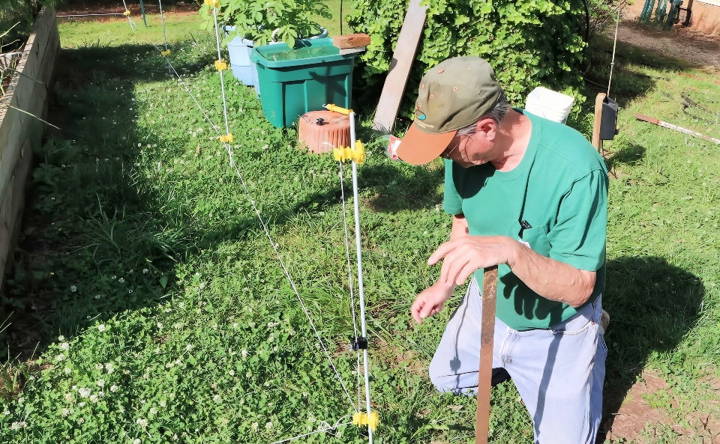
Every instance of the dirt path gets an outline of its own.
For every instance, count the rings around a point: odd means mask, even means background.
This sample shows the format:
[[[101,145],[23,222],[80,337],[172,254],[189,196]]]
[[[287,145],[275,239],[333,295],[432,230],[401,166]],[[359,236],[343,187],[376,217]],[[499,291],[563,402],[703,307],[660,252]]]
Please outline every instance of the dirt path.
[[[667,31],[656,29],[641,25],[634,21],[623,21],[620,25],[618,33],[618,41],[627,43],[665,55],[686,61],[697,66],[713,70],[720,70],[720,38],[709,36],[679,27]],[[615,29],[610,27],[607,32],[611,39]]]

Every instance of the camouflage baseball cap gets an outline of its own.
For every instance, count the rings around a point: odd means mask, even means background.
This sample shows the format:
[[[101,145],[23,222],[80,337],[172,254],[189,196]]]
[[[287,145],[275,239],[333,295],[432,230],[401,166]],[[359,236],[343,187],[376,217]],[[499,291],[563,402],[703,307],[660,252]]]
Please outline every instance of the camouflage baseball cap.
[[[421,80],[415,110],[415,119],[402,141],[397,152],[399,158],[413,165],[425,164],[437,157],[446,149],[458,130],[474,123],[492,110],[502,94],[502,90],[496,81],[493,69],[485,60],[479,57],[465,56],[447,59],[428,71]]]

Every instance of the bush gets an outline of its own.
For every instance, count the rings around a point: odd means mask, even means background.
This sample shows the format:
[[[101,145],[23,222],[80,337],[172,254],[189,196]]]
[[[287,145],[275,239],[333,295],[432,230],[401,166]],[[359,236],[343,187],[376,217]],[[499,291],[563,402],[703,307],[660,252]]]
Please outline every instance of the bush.
[[[330,18],[330,13],[326,3],[313,0],[272,0],[264,1],[242,0],[223,0],[217,18],[224,24],[235,26],[232,36],[238,35],[254,41],[258,44],[263,44],[271,41],[274,37],[293,46],[296,38],[306,37],[316,34],[320,31],[320,27],[316,21],[318,17]],[[202,14],[212,14],[211,9],[205,4],[201,10]]]
[[[423,34],[408,82],[401,112],[406,117],[411,116],[419,80],[424,72],[446,58],[463,55],[476,55],[487,59],[495,69],[498,80],[504,88],[509,99],[517,105],[524,105],[524,97],[536,86],[543,85],[575,96],[578,106],[585,100],[580,93],[585,56],[586,8],[583,0],[568,0],[560,1],[538,0],[530,2],[519,0],[424,0],[428,7]],[[356,0],[349,22],[355,31],[369,33],[373,39],[362,59],[364,63],[359,78],[361,90],[378,90],[389,68],[393,52],[405,14],[405,8],[399,8],[397,0]]]

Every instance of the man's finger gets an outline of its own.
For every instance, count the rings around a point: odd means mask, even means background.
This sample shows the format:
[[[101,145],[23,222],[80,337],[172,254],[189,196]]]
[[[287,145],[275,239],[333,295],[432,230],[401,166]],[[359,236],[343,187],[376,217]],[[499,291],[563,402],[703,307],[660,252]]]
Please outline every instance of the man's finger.
[[[436,250],[428,259],[428,265],[433,265],[437,262],[444,257],[457,246],[457,241],[451,241],[443,243]]]
[[[470,261],[465,264],[457,275],[455,279],[454,284],[458,286],[462,285],[472,273],[478,269],[478,268],[473,261]]]
[[[414,320],[418,323],[419,323],[423,320],[420,318],[420,310],[421,310],[424,303],[421,299],[416,299],[416,301],[412,304],[411,309],[411,314]]]
[[[422,308],[419,313],[419,315],[420,319],[424,319],[431,315],[431,312],[433,308],[433,305],[429,303],[426,303]]]

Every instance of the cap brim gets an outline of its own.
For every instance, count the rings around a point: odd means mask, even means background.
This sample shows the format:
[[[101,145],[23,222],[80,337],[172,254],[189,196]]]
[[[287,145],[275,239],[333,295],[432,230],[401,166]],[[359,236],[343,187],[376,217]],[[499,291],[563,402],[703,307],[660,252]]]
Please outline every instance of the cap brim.
[[[422,131],[414,122],[408,130],[398,148],[397,154],[400,159],[413,165],[420,165],[428,163],[439,156],[447,148],[457,131],[453,131],[442,133],[430,133]]]

